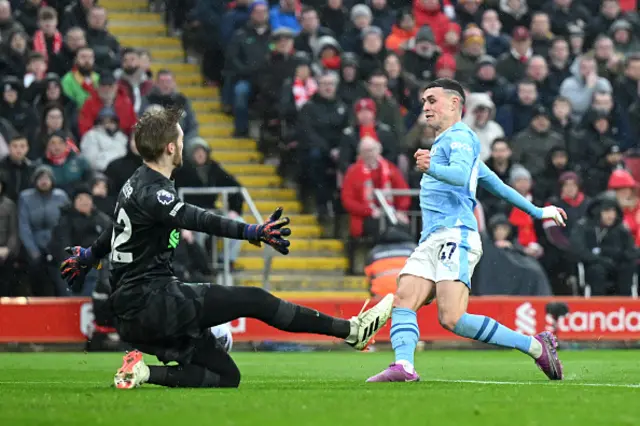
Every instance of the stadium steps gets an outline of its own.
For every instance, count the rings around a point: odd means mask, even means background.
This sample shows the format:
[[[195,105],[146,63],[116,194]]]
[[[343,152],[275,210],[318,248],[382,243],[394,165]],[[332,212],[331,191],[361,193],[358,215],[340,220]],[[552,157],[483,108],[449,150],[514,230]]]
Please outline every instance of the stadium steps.
[[[175,74],[180,91],[190,97],[200,125],[200,134],[212,149],[212,157],[218,161],[248,189],[261,214],[265,217],[278,206],[283,206],[292,221],[292,254],[286,257],[275,255],[272,267],[272,282],[277,290],[349,290],[360,291],[364,289],[362,277],[343,277],[346,266],[343,243],[339,240],[322,238],[323,231],[314,216],[301,214],[302,208],[294,190],[282,188],[282,182],[273,165],[261,164],[262,157],[257,150],[256,141],[252,139],[232,139],[233,119],[222,113],[218,89],[204,86],[198,65],[185,63],[180,40],[174,37],[169,37],[161,15],[148,11],[148,0],[101,0],[100,4],[109,11],[109,31],[118,38],[123,47],[145,48],[150,51],[152,58],[152,70],[157,73],[160,69],[169,69]],[[264,264],[261,249],[245,242],[242,247],[241,256],[236,265],[239,271],[235,277],[240,284],[261,285],[261,274]],[[248,222],[256,222],[245,207],[244,219]]]

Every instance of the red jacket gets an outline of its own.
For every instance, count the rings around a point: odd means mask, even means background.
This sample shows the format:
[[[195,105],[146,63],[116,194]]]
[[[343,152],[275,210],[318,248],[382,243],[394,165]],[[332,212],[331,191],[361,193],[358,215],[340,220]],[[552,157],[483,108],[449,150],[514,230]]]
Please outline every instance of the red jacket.
[[[444,35],[448,29],[448,25],[450,22],[447,16],[443,12],[441,6],[433,10],[429,10],[425,9],[420,0],[414,0],[413,8],[413,12],[416,22],[416,27],[419,28],[427,24],[431,29],[435,38],[436,44],[440,46],[444,39]]]
[[[365,198],[365,192],[364,188],[365,178],[358,167],[351,165],[347,170],[344,177],[341,195],[342,203],[345,209],[350,215],[350,234],[355,237],[361,236],[363,232],[363,227],[364,219],[371,216],[372,210]],[[383,159],[388,165],[390,174],[389,178],[392,189],[409,189],[408,185],[398,168],[392,163]],[[411,197],[407,196],[396,196],[393,200],[393,207],[399,211],[406,211],[410,208],[411,202]],[[382,177],[380,171],[380,166],[376,170],[372,170],[371,175],[374,188],[381,188]]]
[[[119,119],[120,128],[125,134],[129,135],[137,119],[133,105],[124,88],[119,87],[117,92],[113,107]],[[81,108],[79,115],[79,120],[78,124],[80,136],[81,137],[92,128],[94,127],[95,121],[104,106],[104,104],[95,90]]]

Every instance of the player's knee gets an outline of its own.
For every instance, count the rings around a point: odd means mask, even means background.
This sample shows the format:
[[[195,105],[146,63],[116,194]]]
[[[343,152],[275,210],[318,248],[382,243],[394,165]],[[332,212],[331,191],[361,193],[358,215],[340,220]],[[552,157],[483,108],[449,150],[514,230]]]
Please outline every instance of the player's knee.
[[[425,280],[417,279],[409,275],[406,275],[401,277],[398,284],[398,288],[396,292],[394,306],[400,308],[411,309],[415,311],[421,306],[422,306],[429,295],[430,290],[427,282],[421,282]]]
[[[453,331],[464,312],[460,312],[455,309],[448,309],[445,307],[438,306],[439,311],[438,314],[438,319],[441,326],[449,331]]]
[[[223,373],[220,378],[220,387],[227,388],[238,388],[241,380],[241,374],[239,369],[234,364],[233,367]]]

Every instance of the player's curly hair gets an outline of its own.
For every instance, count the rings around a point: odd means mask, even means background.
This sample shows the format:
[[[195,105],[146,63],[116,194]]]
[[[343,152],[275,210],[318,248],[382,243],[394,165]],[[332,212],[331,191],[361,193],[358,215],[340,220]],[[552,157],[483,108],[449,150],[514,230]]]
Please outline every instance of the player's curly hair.
[[[135,140],[136,147],[143,160],[151,162],[157,161],[161,157],[164,152],[166,147],[171,143],[176,143],[179,137],[178,124],[183,114],[183,110],[179,108],[165,108],[160,106],[154,105],[147,110],[139,119],[134,128]]]

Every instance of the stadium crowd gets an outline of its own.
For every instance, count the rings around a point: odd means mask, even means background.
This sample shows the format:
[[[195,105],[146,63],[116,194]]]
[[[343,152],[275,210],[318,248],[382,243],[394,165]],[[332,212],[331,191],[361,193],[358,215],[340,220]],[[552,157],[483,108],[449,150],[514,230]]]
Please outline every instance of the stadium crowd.
[[[254,122],[259,129],[259,147],[265,162],[275,164],[285,181],[297,185],[301,201],[313,200],[310,208],[324,225],[343,213],[350,217],[349,241],[377,240],[384,212],[373,196],[373,189],[419,188],[420,175],[411,167],[415,150],[432,146],[434,138],[421,113],[421,86],[436,77],[454,77],[464,84],[467,94],[464,121],[477,132],[482,145],[482,159],[504,181],[538,205],[552,203],[564,208],[570,217],[566,228],[536,221],[479,189],[477,216],[485,238],[485,251],[496,249],[492,261],[525,262],[548,276],[555,294],[571,293],[568,277],[574,275],[576,262],[582,262],[594,294],[631,294],[640,242],[640,203],[634,157],[640,146],[640,21],[635,0],[369,0],[357,3],[347,0],[235,0],[152,1],[165,15],[172,32],[182,36],[186,61],[200,60],[205,81],[220,86],[224,112],[234,116],[235,137],[248,137]],[[187,164],[175,175],[177,186],[238,186],[237,180],[211,159],[208,143],[201,138],[190,100],[178,90],[174,74],[165,69],[153,74],[149,52],[121,44],[107,29],[107,11],[94,0],[0,0],[0,183],[0,295],[68,295],[56,269],[67,245],[89,245],[111,221],[115,195],[140,163],[131,130],[138,116],[151,107],[183,106]],[[178,272],[191,281],[210,274],[201,246],[190,232],[184,230],[178,252]],[[409,223],[418,201],[405,196],[387,197],[401,225]],[[231,217],[242,216],[242,199],[230,200]],[[211,209],[216,199],[199,197],[187,200]],[[90,295],[101,276],[97,271],[82,293]]]

